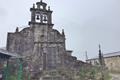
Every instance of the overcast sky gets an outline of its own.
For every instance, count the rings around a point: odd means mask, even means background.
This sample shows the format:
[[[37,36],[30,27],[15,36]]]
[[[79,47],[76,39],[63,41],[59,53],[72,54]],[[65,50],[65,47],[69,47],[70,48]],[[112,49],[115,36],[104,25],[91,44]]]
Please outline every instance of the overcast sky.
[[[42,0],[45,2],[49,5],[50,5],[52,10],[54,11],[53,14],[53,23],[55,24],[54,27],[55,28],[61,32],[62,29],[65,29],[66,37],[66,43],[67,49],[73,50],[73,55],[77,56],[79,59],[84,60],[85,58],[85,51],[89,52],[88,53],[89,58],[93,57],[97,55],[98,55],[98,44],[101,44],[102,48],[102,52],[105,53],[120,51],[120,0]],[[28,21],[30,20],[30,13],[29,8],[32,7],[32,4],[40,0],[0,0],[0,47],[2,47],[6,46],[7,32],[14,32],[16,27],[23,27],[28,25]]]

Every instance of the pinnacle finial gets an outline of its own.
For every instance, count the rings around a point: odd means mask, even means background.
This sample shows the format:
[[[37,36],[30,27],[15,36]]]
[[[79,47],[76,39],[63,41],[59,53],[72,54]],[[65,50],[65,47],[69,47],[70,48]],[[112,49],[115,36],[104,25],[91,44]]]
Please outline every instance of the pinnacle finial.
[[[85,52],[86,58],[86,62],[88,59],[88,55],[86,50]]]
[[[99,43],[99,54],[101,54],[101,45]]]
[[[33,4],[33,8],[35,8],[35,4]]]
[[[39,1],[42,2],[42,0]]]
[[[101,45],[99,43],[99,50],[101,50]]]
[[[19,32],[19,28],[17,26],[16,28],[16,32]]]
[[[50,10],[50,6],[48,6],[48,10]]]
[[[65,35],[64,30],[63,28],[62,31],[62,35]]]

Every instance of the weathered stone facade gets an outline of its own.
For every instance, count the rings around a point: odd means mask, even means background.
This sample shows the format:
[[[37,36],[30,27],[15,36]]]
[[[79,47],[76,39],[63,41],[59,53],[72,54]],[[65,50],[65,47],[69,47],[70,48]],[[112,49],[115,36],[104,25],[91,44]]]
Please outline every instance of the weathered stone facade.
[[[46,8],[47,4],[41,1],[36,3],[36,6],[34,3],[32,8],[30,8],[31,14],[31,21],[29,21],[29,27],[24,28],[23,30],[19,31],[19,28],[16,28],[16,31],[13,33],[8,32],[7,45],[7,49],[8,51],[13,53],[17,53],[22,56],[24,56],[29,59],[30,63],[32,66],[32,71],[35,72],[39,71],[59,70],[63,68],[66,69],[73,70],[77,70],[81,67],[80,66],[84,64],[84,62],[77,60],[77,58],[73,56],[71,56],[72,52],[71,50],[66,50],[65,41],[65,34],[63,29],[61,33],[55,29],[53,29],[52,18],[52,12],[50,9],[50,7],[49,6],[47,10]],[[59,74],[56,78],[60,77]],[[61,80],[60,78],[58,79],[54,79],[57,80]],[[46,79],[45,77],[45,80],[49,80],[51,79]],[[61,78],[63,78],[62,76]],[[39,76],[40,78],[40,75]]]

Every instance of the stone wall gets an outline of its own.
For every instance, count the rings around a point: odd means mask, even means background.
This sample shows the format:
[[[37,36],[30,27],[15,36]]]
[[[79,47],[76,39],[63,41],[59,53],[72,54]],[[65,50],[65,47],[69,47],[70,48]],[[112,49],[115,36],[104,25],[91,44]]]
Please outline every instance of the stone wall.
[[[118,56],[114,56],[116,57],[111,57],[105,58],[105,63],[109,70],[115,72],[120,72],[120,57]]]
[[[120,56],[113,56],[111,57],[105,57],[104,59],[106,67],[110,70],[108,71],[116,72],[120,72]],[[99,65],[99,63],[98,58],[93,59],[87,60],[87,62],[92,64],[93,65]]]

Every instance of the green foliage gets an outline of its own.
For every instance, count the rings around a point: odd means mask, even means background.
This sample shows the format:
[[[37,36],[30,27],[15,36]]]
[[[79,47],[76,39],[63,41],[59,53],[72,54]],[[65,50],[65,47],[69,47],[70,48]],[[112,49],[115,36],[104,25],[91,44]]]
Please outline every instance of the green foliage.
[[[80,80],[81,79],[85,79],[83,80],[90,79],[94,79],[96,74],[96,72],[95,68],[89,67],[81,67],[79,71]]]
[[[9,80],[17,80],[16,76],[15,75],[11,75],[10,77],[9,75]]]
[[[112,76],[111,77],[110,72],[106,71],[105,70],[104,76],[104,80],[111,80]]]
[[[16,60],[12,61],[13,60],[9,61],[10,62],[6,65],[4,65],[4,73],[3,71],[4,75],[3,73],[3,79],[6,80],[22,80],[23,79],[23,75],[22,70],[23,72],[23,66],[21,62],[19,61],[18,63],[18,60],[14,61]]]
[[[90,79],[95,80],[100,80],[101,76],[101,71],[100,67],[81,67],[78,74],[76,75],[79,75],[80,80],[86,80]],[[104,71],[103,69],[104,80],[111,80],[111,77],[107,69],[105,69]]]

